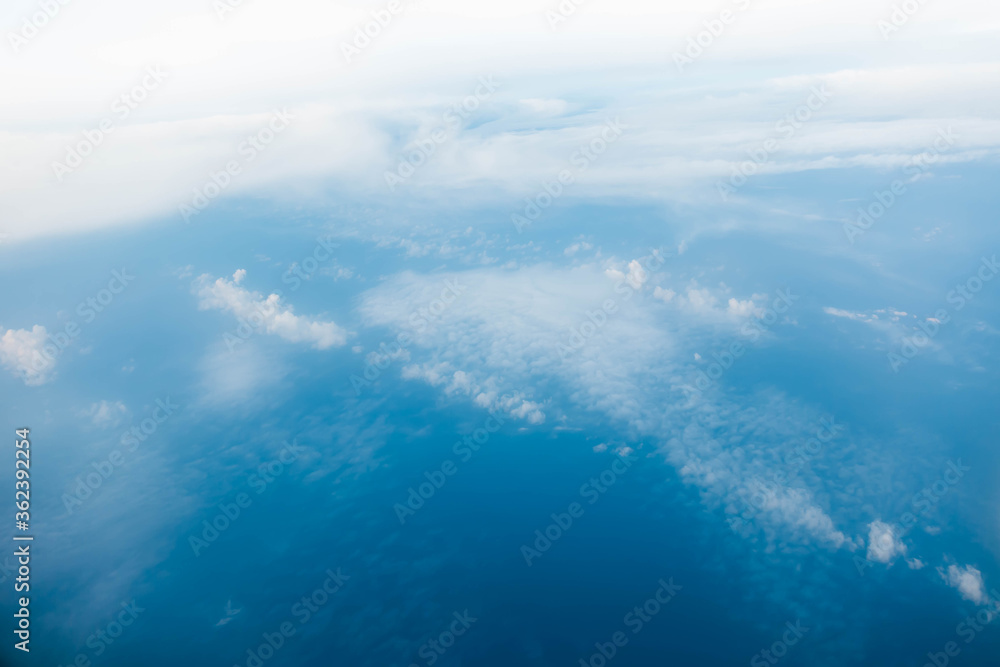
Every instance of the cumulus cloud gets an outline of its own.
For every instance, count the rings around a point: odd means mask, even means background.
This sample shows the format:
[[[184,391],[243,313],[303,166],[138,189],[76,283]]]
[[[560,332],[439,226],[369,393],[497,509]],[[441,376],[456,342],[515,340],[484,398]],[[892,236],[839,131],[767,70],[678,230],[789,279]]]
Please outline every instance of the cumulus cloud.
[[[906,555],[907,548],[893,526],[877,519],[869,524],[869,534],[867,556],[868,560],[887,564],[891,564],[898,556]]]
[[[653,297],[700,318],[708,317],[717,321],[744,320],[753,317],[763,317],[770,297],[766,294],[754,294],[742,299],[732,296],[733,289],[723,283],[715,287],[702,286],[695,280],[691,280],[686,286],[673,289],[658,286],[654,288]]]
[[[605,274],[610,278],[616,282],[625,282],[634,289],[641,289],[650,277],[650,273],[644,266],[640,260],[635,259],[628,262],[626,267],[627,271],[623,272],[617,268],[609,268],[605,270]]]
[[[55,360],[43,352],[47,338],[47,332],[45,326],[35,325],[31,330],[17,329],[8,329],[0,339],[0,365],[16,376],[21,378],[27,386],[38,386],[50,381],[54,376]]]
[[[962,598],[978,604],[982,604],[987,601],[987,595],[983,578],[980,570],[970,565],[962,567],[955,564],[950,564],[947,569],[939,568],[939,573],[946,583],[960,592]]]
[[[230,312],[254,330],[260,330],[288,341],[308,343],[320,350],[346,344],[347,332],[332,321],[317,320],[294,314],[292,306],[284,303],[278,293],[264,297],[258,292],[248,290],[241,286],[247,271],[239,268],[233,275],[232,279],[220,278],[214,280],[207,274],[201,276],[193,283],[194,291],[199,298],[199,308],[203,310],[214,309]]]

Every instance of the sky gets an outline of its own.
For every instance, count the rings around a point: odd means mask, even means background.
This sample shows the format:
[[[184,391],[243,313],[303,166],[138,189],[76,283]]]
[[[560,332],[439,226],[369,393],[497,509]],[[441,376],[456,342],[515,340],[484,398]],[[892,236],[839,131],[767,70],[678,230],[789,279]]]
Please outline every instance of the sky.
[[[112,0],[12,1],[2,11],[0,130],[0,425],[31,431],[31,652],[17,649],[8,629],[0,660],[12,665],[508,665],[988,665],[1000,650],[1000,456],[996,447],[1000,268],[996,208],[1000,8],[980,1],[867,3],[794,0],[513,2],[186,0],[149,8]],[[0,556],[0,603],[8,620],[19,607],[13,545]]]

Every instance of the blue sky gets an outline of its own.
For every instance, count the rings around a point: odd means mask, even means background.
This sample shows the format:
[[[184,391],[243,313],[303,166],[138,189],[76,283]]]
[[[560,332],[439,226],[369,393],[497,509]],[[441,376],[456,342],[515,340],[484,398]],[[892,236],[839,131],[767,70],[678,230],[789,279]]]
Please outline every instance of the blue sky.
[[[0,648],[11,664],[143,664],[406,665],[745,664],[986,665],[996,656],[1000,542],[995,435],[1000,237],[991,221],[996,202],[996,9],[981,2],[892,4],[782,2],[537,4],[385,3],[182,3],[140,9],[113,2],[62,5],[34,32],[27,28],[39,6],[20,1],[3,10],[8,42],[0,64],[12,93],[0,112],[0,281],[0,422],[32,430],[36,557],[32,583],[33,655]],[[125,608],[133,624],[111,627]]]

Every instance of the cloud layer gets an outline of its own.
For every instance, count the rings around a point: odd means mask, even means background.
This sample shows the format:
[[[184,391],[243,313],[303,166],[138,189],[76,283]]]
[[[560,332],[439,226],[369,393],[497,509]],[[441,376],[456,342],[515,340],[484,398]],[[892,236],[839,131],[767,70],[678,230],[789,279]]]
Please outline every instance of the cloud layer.
[[[1000,68],[992,48],[1000,22],[997,6],[976,0],[926,6],[888,41],[877,28],[889,12],[865,3],[753,3],[681,73],[672,58],[718,16],[701,3],[592,0],[553,30],[545,16],[559,3],[515,2],[494,10],[447,0],[412,2],[349,63],[341,54],[372,13],[359,6],[296,0],[288,4],[246,3],[221,17],[206,3],[189,0],[138,10],[117,0],[103,0],[100,10],[67,7],[20,50],[3,52],[0,70],[10,87],[0,135],[0,201],[11,240],[178,215],[178,207],[235,159],[244,168],[224,186],[222,197],[266,193],[325,201],[331,190],[380,201],[389,195],[383,175],[427,142],[447,111],[473,94],[481,77],[495,76],[502,88],[462,120],[459,129],[433,150],[407,185],[419,185],[421,198],[475,187],[477,199],[504,202],[537,192],[598,136],[605,122],[619,116],[627,129],[621,139],[578,174],[566,197],[624,196],[681,202],[718,201],[714,187],[773,137],[781,141],[758,171],[772,174],[824,169],[899,167],[929,149],[939,129],[953,127],[960,139],[940,163],[986,159],[1000,149]],[[264,126],[273,110],[288,108],[296,121],[251,161],[244,162],[238,146]],[[816,86],[826,86],[831,99],[800,127],[778,124],[801,107]],[[121,106],[141,82],[147,67],[159,67],[167,76],[150,94]],[[74,151],[83,154],[80,166],[60,180],[52,168]],[[21,0],[10,5],[11,26],[38,10],[34,2]],[[757,62],[734,82],[730,69]],[[110,133],[95,134],[105,118],[114,124]],[[618,72],[632,72],[626,88]],[[282,72],[263,82],[260,72]],[[421,70],[419,86],[408,74]]]

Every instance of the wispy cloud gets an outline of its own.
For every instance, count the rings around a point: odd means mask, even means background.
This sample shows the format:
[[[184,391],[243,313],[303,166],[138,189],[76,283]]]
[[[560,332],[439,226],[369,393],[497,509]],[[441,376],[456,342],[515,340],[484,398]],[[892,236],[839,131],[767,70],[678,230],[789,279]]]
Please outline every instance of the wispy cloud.
[[[112,401],[102,400],[92,405],[81,414],[90,419],[94,425],[100,428],[112,428],[118,426],[121,422],[129,413],[128,409],[122,401]]]
[[[230,312],[252,329],[263,329],[264,332],[294,343],[304,342],[319,350],[344,345],[347,341],[347,332],[332,321],[324,321],[294,314],[292,306],[282,301],[280,294],[273,293],[265,297],[261,294],[241,286],[246,274],[246,270],[238,269],[230,279],[222,278],[214,279],[205,273],[193,283],[194,292],[199,298],[199,309],[204,310],[214,309]]]

